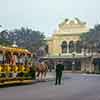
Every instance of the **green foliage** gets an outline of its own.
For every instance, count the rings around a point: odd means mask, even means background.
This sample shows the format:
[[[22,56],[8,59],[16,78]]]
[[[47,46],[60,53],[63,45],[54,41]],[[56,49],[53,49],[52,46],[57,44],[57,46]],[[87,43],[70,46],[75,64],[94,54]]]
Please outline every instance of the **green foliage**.
[[[0,45],[5,46],[10,46],[11,44],[11,43],[8,39],[8,35],[7,30],[3,30],[5,31],[0,32]]]
[[[11,46],[11,42],[7,40],[1,39],[0,40],[0,45],[5,46]]]
[[[98,49],[99,48],[100,50],[100,24],[96,25],[95,25],[93,29],[90,29],[90,31],[86,33],[84,33],[81,35],[81,39],[83,44],[85,43],[85,47],[86,45],[91,48],[95,48]]]
[[[88,34],[88,32],[86,33],[82,33],[81,36],[80,36],[82,41],[83,41],[87,40],[89,32]]]
[[[32,51],[36,51],[39,47],[45,44],[44,42],[44,38],[45,38],[44,34],[39,31],[35,31],[31,29],[27,28],[23,28],[23,27],[20,29],[16,29],[12,32],[16,33],[15,38],[14,36],[16,43],[17,41],[18,46],[27,48],[28,49]]]
[[[18,46],[19,47],[26,48],[33,52],[36,52],[37,49],[42,46],[46,44],[45,43],[44,39],[45,37],[43,33],[39,31],[35,31],[29,28],[20,27],[22,28],[18,29],[15,29],[11,31],[8,32],[7,30],[2,31],[0,34],[0,44],[3,45],[7,46],[8,44],[8,46],[13,44],[14,41],[16,41],[16,43]]]

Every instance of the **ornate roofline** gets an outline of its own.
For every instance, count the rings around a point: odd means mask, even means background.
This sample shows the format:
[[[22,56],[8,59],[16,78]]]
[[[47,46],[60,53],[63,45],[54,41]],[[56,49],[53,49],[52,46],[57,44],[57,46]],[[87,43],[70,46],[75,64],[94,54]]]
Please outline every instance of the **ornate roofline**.
[[[63,22],[59,24],[59,28],[61,28],[65,26],[71,26],[75,25],[80,26],[85,26],[87,24],[84,22],[80,21],[80,18],[79,20],[76,16],[74,19],[75,20],[70,20],[66,18]]]

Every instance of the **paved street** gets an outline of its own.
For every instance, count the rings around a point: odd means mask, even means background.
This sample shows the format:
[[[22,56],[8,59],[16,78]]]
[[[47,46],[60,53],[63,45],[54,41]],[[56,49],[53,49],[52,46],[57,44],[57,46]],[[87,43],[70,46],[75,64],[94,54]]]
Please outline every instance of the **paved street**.
[[[82,74],[84,75],[78,74],[67,74],[65,73],[63,77],[64,77],[64,79],[61,86],[54,86],[54,81],[43,82],[30,85],[18,86],[14,87],[2,88],[0,90],[0,100],[100,100],[100,76],[98,75],[88,75]],[[52,76],[55,74],[51,75]],[[50,74],[49,75],[50,77]]]

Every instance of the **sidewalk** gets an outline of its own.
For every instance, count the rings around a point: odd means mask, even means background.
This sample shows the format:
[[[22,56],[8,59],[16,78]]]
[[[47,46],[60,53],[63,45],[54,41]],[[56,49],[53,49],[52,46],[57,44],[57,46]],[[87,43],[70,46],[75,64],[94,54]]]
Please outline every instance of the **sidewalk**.
[[[46,76],[47,81],[48,80],[51,80],[55,78],[55,73],[53,72],[48,72]]]

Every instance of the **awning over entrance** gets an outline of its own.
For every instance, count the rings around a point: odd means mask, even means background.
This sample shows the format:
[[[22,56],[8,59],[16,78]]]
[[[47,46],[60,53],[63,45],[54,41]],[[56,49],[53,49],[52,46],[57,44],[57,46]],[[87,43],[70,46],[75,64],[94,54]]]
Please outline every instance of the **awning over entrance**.
[[[40,57],[40,59],[70,59],[68,60],[75,59],[83,59],[91,57],[91,56],[78,55],[73,56],[71,55],[67,55],[63,56],[65,55],[58,56],[54,55],[56,56],[52,55],[54,56],[51,55],[49,56]]]

